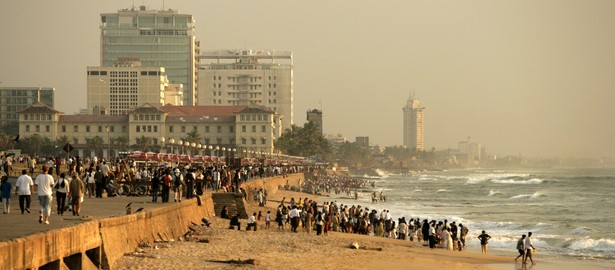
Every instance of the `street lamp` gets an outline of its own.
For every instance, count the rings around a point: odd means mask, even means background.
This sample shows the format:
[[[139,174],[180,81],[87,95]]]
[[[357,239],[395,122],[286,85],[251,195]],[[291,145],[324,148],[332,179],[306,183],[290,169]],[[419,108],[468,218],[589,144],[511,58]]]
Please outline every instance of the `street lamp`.
[[[196,147],[196,143],[192,142],[194,143],[191,143],[191,155],[194,156],[194,151]]]
[[[210,151],[210,157],[213,156],[213,146],[209,145],[211,146],[208,146],[208,148]]]
[[[105,126],[105,131],[107,132],[108,138],[108,146],[107,159],[109,159],[110,161],[111,155],[111,143],[110,134],[110,130],[109,126]]]
[[[170,147],[170,154],[174,154],[173,147],[174,143],[175,145],[175,141],[172,137],[169,141]]]
[[[183,154],[183,142],[184,141],[180,140],[178,142],[178,154]]]
[[[161,145],[159,153],[162,153],[163,148],[164,150],[165,139],[166,141],[165,137],[160,137],[160,141]]]
[[[200,143],[196,145],[197,152],[200,156],[202,146]]]
[[[190,145],[190,143],[186,141],[184,144],[185,148],[185,150],[184,154],[186,154],[187,156]]]
[[[216,146],[215,148],[216,152],[215,150],[216,155],[215,156],[217,157],[219,153],[218,152],[220,148],[218,147],[220,146]]]
[[[235,148],[233,148],[231,154],[232,152],[232,162],[234,166],[236,164],[235,159],[235,154],[237,149]]]

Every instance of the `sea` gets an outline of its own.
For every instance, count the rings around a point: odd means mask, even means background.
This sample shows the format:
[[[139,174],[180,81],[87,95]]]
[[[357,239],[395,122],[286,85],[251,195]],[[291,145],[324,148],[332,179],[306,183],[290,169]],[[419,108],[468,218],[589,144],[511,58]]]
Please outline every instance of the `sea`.
[[[615,263],[615,168],[558,168],[556,169],[522,169],[508,170],[468,169],[437,171],[423,171],[401,175],[378,171],[379,176],[364,176],[373,186],[369,185],[358,189],[358,199],[340,196],[336,199],[338,203],[361,206],[379,210],[388,209],[394,217],[416,218],[454,221],[470,228],[467,245],[480,247],[477,237],[483,229],[492,237],[489,243],[489,248],[516,252],[516,243],[523,233],[533,232],[533,242],[540,256],[578,260],[600,260]],[[386,202],[371,203],[371,195],[374,191],[379,195],[381,190],[386,197]]]

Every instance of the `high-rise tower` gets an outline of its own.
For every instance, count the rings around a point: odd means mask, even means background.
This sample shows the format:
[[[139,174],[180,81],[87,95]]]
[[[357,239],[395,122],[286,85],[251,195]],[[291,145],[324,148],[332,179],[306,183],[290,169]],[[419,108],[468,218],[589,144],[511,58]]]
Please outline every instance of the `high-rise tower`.
[[[197,93],[196,85],[197,59],[199,52],[199,44],[195,36],[195,22],[192,15],[181,14],[176,10],[151,10],[142,5],[138,9],[123,9],[115,13],[109,13],[101,14],[101,66],[113,66],[118,60],[131,59],[140,61],[143,67],[164,67],[170,83],[175,84],[183,83],[184,95],[184,105],[195,105]]]
[[[403,145],[408,148],[418,151],[424,151],[424,112],[425,108],[420,106],[420,101],[414,98],[414,95],[411,95],[408,100],[406,105],[403,109]]]
[[[290,128],[293,123],[293,53],[289,51],[263,50],[247,50],[225,50],[205,51],[200,57],[198,81],[199,88],[198,105],[229,106],[239,106],[258,105],[267,107],[282,116],[282,129]]]

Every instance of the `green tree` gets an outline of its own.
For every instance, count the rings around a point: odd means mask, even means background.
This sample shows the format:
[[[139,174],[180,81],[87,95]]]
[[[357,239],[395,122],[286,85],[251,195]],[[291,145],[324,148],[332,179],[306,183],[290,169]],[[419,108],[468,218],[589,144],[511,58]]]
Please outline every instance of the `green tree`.
[[[288,155],[321,158],[325,160],[330,158],[331,152],[331,147],[327,140],[322,135],[320,131],[313,122],[306,122],[303,127],[300,127],[293,125],[282,134],[275,142],[275,147]]]
[[[135,148],[140,150],[141,151],[146,152],[151,151],[152,145],[152,138],[142,135],[141,137],[137,137],[136,140]]]
[[[193,129],[193,130],[187,133],[186,132],[186,136],[181,138],[181,140],[189,142],[199,143],[201,143],[202,138],[201,137],[198,131]]]
[[[104,142],[103,138],[97,135],[91,138],[86,138],[86,147],[90,150],[94,152],[96,156],[102,157],[103,155],[103,148],[107,145]]]
[[[115,150],[122,151],[127,151],[129,147],[129,138],[126,136],[120,136],[112,139],[113,143],[113,147],[117,149]]]

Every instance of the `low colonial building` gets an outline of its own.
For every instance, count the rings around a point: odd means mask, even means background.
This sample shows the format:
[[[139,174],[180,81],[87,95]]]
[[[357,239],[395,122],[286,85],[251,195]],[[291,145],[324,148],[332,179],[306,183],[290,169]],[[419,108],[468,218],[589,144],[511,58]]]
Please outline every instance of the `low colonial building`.
[[[270,109],[260,106],[180,106],[166,105],[161,107],[145,104],[123,115],[66,115],[44,104],[39,103],[18,112],[20,137],[26,138],[36,134],[54,141],[68,142],[78,151],[72,155],[87,156],[98,155],[115,157],[119,151],[148,151],[168,153],[180,153],[208,155],[212,154],[221,155],[222,148],[229,152],[234,148],[238,156],[245,151],[266,154],[274,154],[274,141],[282,134],[281,116]]]

